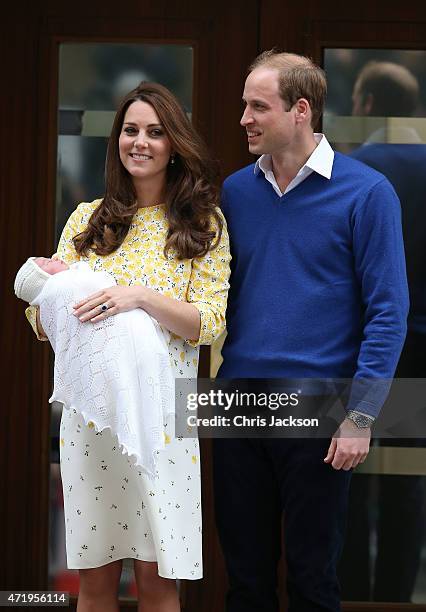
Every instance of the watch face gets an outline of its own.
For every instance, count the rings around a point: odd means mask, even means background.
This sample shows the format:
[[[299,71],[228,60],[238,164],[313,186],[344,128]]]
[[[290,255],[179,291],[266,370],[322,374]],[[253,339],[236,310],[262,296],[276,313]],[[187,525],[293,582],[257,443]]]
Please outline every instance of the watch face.
[[[369,421],[366,417],[360,416],[358,418],[357,416],[356,423],[361,427],[366,427],[369,425]]]
[[[371,420],[367,417],[363,415],[359,414],[351,414],[349,417],[358,427],[363,428],[370,427],[371,423],[372,425]]]

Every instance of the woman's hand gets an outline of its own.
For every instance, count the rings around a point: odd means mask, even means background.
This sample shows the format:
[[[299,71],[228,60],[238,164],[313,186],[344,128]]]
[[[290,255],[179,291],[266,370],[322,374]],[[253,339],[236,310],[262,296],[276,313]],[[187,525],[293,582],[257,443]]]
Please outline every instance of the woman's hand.
[[[74,305],[74,314],[83,322],[89,321],[95,323],[113,315],[138,308],[142,308],[168,330],[183,338],[196,341],[199,337],[201,320],[199,311],[194,305],[165,296],[154,290],[144,286],[135,285],[130,287],[124,286],[112,286],[89,296]]]
[[[77,303],[73,306],[74,310],[74,315],[78,317],[80,321],[84,322],[89,321],[95,323],[118,313],[132,310],[141,307],[143,294],[146,288],[142,286],[118,286],[114,285],[91,295]]]

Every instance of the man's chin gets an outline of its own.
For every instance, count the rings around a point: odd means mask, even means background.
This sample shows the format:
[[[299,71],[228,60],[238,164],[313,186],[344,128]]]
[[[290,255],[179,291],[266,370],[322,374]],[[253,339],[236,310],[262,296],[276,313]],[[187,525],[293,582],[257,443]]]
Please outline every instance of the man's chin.
[[[248,146],[249,152],[254,155],[262,155],[263,153],[260,146],[258,145],[249,143]]]

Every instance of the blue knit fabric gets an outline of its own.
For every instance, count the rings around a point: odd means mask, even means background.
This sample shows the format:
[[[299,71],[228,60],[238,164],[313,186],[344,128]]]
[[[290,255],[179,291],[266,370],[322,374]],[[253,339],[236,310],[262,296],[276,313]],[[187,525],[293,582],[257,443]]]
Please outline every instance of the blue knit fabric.
[[[223,209],[227,220],[233,258],[231,282],[227,314],[228,335],[222,352],[224,360],[219,372],[219,377],[234,378],[252,377],[261,378],[331,378],[392,379],[405,337],[408,300],[399,200],[387,179],[380,173],[349,157],[336,153],[330,180],[314,172],[293,190],[279,198],[261,171],[255,176],[253,164],[235,173],[225,181],[223,189]],[[348,407],[377,416],[384,398],[370,399],[364,403],[353,393]]]

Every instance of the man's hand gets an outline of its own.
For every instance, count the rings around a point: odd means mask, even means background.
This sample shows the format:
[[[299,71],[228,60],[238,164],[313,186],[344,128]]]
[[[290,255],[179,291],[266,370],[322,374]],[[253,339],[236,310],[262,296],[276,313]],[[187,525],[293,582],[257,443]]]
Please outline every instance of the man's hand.
[[[371,436],[371,432],[370,428],[358,428],[350,419],[345,419],[333,437],[330,444],[327,455],[324,460],[325,463],[330,463],[334,469],[341,469],[348,470],[357,466],[358,464],[363,463],[368,454],[369,450]]]

